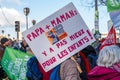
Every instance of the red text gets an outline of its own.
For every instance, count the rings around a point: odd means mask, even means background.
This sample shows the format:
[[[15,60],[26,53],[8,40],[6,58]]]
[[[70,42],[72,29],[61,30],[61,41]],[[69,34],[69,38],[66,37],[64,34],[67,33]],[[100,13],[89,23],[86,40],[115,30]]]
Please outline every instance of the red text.
[[[46,66],[49,66],[55,62],[56,62],[56,59],[57,58],[53,57],[52,58],[48,60],[43,63],[42,64],[42,65],[45,69]]]

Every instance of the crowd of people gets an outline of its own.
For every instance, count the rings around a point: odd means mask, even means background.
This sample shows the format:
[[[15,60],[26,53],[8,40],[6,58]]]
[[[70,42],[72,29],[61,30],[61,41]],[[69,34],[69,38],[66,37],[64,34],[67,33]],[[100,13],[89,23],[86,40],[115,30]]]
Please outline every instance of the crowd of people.
[[[0,63],[1,61],[6,47],[10,47],[15,49],[18,50],[28,53],[33,54],[33,56],[28,60],[27,65],[27,71],[26,76],[28,79],[29,80],[119,80],[120,78],[120,53],[119,55],[120,50],[120,46],[119,44],[106,46],[99,50],[100,45],[96,47],[92,46],[94,45],[89,45],[85,48],[71,57],[66,60],[51,70],[47,72],[45,72],[32,51],[29,47],[29,46],[24,39],[19,43],[17,40],[13,41],[10,39],[3,37],[0,41]],[[0,66],[0,80],[4,79],[9,80],[13,80],[9,78],[3,69],[1,65]]]
[[[0,80],[5,79],[3,78],[8,78],[7,75],[3,69],[1,65],[1,61],[4,54],[4,52],[6,47],[10,47],[15,49],[18,50],[25,52],[27,52],[28,51],[29,53],[29,47],[27,51],[27,48],[28,46],[25,40],[23,40],[20,42],[16,40],[9,39],[9,38],[4,37],[0,39]]]

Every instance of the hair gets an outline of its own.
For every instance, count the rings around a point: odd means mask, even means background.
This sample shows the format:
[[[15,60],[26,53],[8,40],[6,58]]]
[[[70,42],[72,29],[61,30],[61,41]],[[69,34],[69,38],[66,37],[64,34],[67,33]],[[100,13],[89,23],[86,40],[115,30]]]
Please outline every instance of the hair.
[[[81,52],[83,52],[86,57],[90,54],[92,54],[96,55],[97,54],[93,46],[89,45],[87,47],[81,50]]]
[[[113,66],[115,64],[120,62],[120,47],[119,47],[116,45],[112,45],[110,46],[105,46],[100,52],[97,60],[97,64],[98,66],[109,67]]]
[[[2,45],[6,43],[8,40],[9,42],[9,39],[5,37],[3,37],[0,42],[1,42]]]

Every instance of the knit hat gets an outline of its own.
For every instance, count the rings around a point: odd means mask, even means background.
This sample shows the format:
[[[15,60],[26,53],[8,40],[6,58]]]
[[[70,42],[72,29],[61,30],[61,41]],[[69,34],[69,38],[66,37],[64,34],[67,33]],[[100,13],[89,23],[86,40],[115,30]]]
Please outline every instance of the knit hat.
[[[0,42],[2,43],[0,44],[3,44],[9,40],[6,38],[2,38]]]

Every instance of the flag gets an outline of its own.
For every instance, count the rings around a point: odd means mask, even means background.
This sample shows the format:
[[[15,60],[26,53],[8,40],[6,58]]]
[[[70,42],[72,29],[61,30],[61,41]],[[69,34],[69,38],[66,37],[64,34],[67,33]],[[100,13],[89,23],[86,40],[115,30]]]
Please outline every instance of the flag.
[[[112,26],[108,34],[108,35],[102,43],[101,42],[100,51],[104,46],[108,46],[111,45],[116,44],[116,32],[114,27]]]
[[[108,12],[112,12],[115,11],[120,10],[120,0],[107,0],[107,8]]]
[[[32,58],[32,55],[27,53],[22,52],[18,50],[14,50],[16,49],[6,47],[4,54],[2,58],[1,64],[3,68],[8,76],[9,79],[14,80],[27,80],[26,76],[27,68],[27,61],[28,61],[31,56]]]
[[[112,12],[109,13],[109,14],[112,21],[113,25],[115,28],[120,26],[120,10]]]

